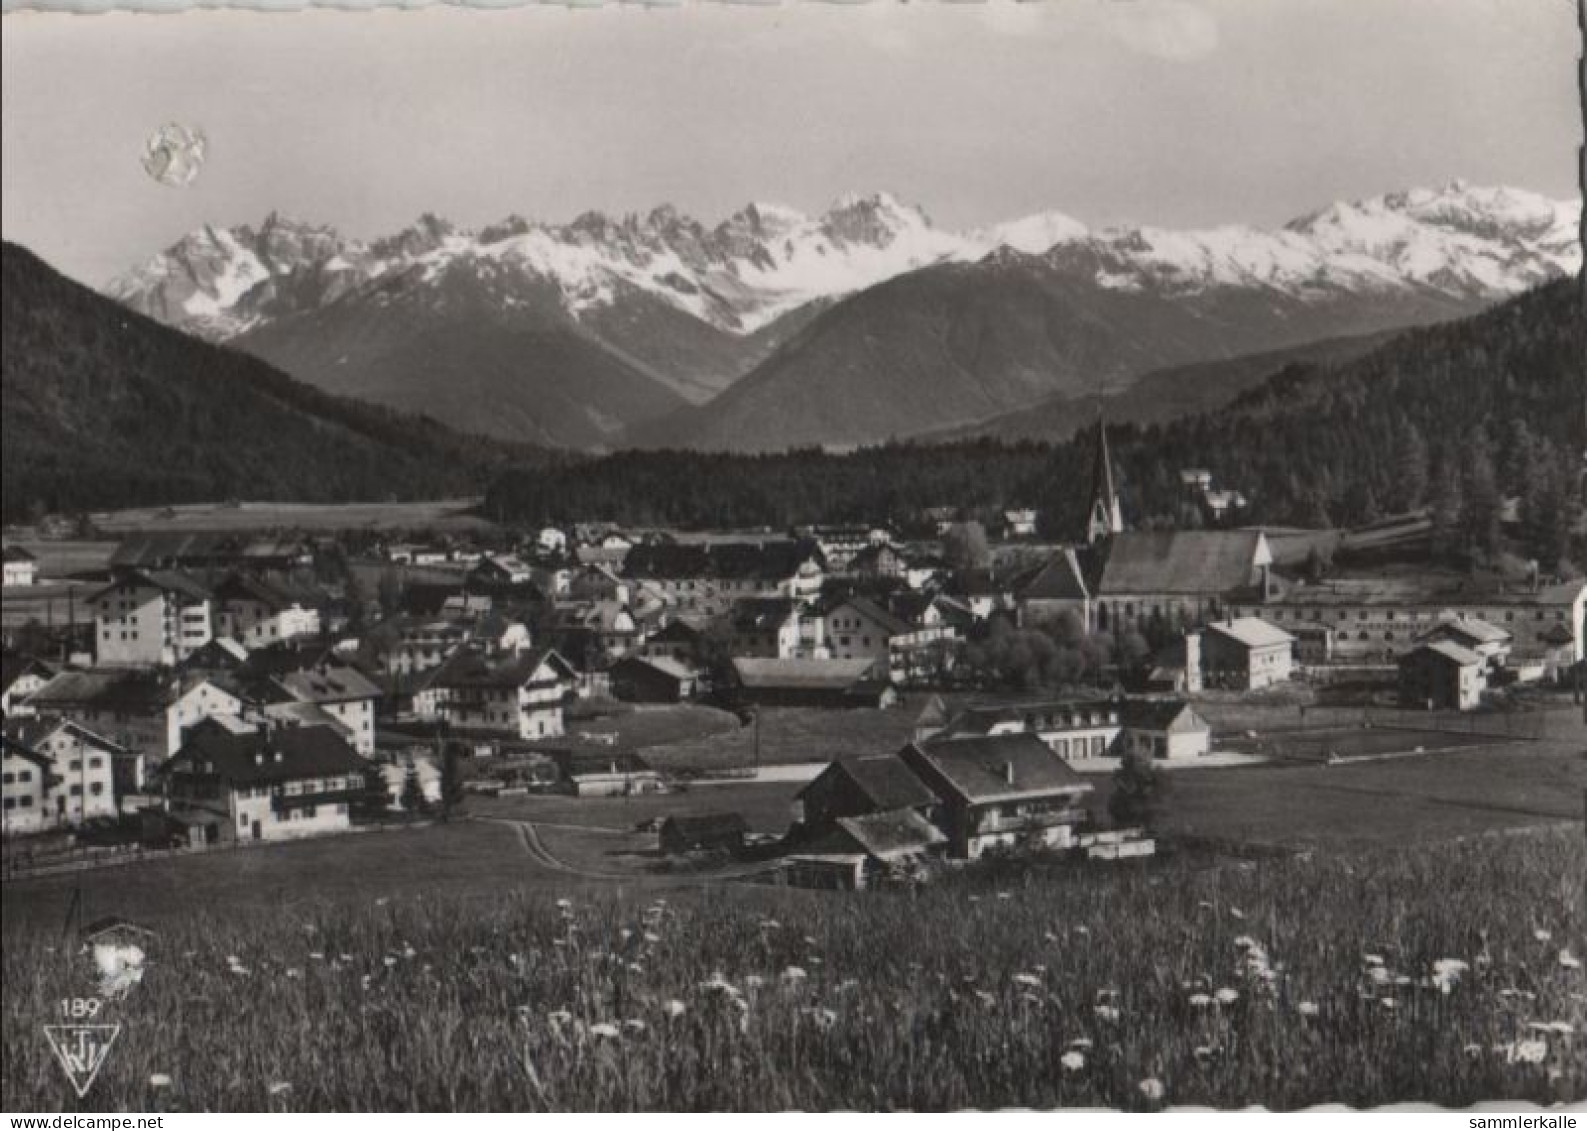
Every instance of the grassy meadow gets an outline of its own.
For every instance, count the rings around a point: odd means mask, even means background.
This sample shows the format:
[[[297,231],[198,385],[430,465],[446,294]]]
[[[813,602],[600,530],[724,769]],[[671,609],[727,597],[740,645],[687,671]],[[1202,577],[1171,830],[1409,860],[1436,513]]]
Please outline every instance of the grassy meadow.
[[[6,914],[3,934],[4,1026],[0,1081],[11,1109],[430,1109],[619,1110],[934,1109],[1015,1105],[1228,1106],[1522,1099],[1544,1103],[1587,1099],[1584,846],[1579,827],[1480,837],[1454,843],[1295,857],[1211,868],[1179,865],[1099,870],[1037,867],[953,874],[929,888],[844,895],[736,885],[709,889],[502,887],[498,899],[460,901],[441,886],[296,905],[191,903],[162,919],[139,981],[98,1018],[125,1026],[97,1082],[79,1106],[38,1031],[66,997],[95,993],[94,963],[62,942],[57,919]]]

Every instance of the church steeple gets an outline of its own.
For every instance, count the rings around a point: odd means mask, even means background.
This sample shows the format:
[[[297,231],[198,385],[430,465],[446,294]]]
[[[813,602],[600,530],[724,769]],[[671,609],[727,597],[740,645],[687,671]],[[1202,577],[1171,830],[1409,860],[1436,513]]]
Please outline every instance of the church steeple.
[[[1093,544],[1123,530],[1122,514],[1115,487],[1104,422],[1099,406],[1097,423],[1091,498],[1086,531],[1087,544]]]

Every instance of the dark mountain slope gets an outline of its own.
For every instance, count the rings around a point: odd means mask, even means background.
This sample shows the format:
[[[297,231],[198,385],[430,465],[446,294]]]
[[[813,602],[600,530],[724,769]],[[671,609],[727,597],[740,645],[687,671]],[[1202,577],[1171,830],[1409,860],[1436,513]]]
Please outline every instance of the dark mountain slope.
[[[6,517],[18,517],[28,509],[71,510],[242,497],[266,500],[332,501],[438,497],[477,490],[509,463],[546,464],[546,452],[463,436],[433,421],[334,397],[296,382],[255,358],[197,340],[130,311],[57,273],[26,249],[6,243],[0,263],[3,282],[0,425]]]

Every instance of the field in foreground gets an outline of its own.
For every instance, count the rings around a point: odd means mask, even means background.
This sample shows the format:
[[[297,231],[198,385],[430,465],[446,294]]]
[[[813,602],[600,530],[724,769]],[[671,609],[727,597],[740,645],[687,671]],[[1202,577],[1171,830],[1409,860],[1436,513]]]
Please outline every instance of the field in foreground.
[[[1279,860],[1213,869],[1028,869],[997,876],[952,876],[933,888],[845,897],[758,887],[695,892],[539,890],[460,904],[432,891],[214,914],[199,905],[163,924],[140,983],[99,1018],[126,1027],[85,1105],[98,1109],[933,1109],[1014,1105],[1302,1105],[1430,1100],[1457,1106],[1483,1099],[1581,1100],[1587,1093],[1581,1044],[1587,1009],[1580,942],[1587,930],[1581,881],[1587,862],[1579,830],[1548,830],[1409,849]],[[59,932],[5,917],[1,1082],[9,1106],[20,1110],[77,1107],[39,1032],[65,997],[93,992],[92,963],[61,946]]]

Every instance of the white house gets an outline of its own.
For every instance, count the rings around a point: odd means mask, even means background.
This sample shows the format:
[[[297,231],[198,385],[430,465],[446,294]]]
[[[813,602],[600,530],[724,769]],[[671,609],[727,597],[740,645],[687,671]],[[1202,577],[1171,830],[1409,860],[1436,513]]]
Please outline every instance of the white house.
[[[577,671],[555,651],[549,649],[492,657],[471,649],[459,653],[446,663],[432,680],[441,717],[455,730],[507,734],[525,740],[558,737],[564,734],[563,704],[576,689]]]
[[[26,765],[8,766],[12,779],[6,782],[4,772],[0,770],[0,784],[16,787],[17,804],[4,806],[8,826],[13,816],[24,822],[30,811],[38,816],[37,828],[77,825],[91,819],[117,815],[116,760],[127,755],[115,744],[79,724],[58,717],[36,716],[5,721],[4,732],[8,754],[17,747],[45,761],[45,772],[38,782],[16,777],[29,769]],[[23,805],[21,797],[36,797],[34,801]]]
[[[346,727],[350,744],[357,753],[366,757],[373,755],[375,748],[375,727],[376,707],[380,694],[379,687],[352,666],[323,664],[309,670],[288,672],[272,677],[271,682],[295,702],[315,705]]]
[[[7,588],[31,586],[35,584],[37,579],[37,562],[35,556],[21,547],[9,545],[3,548],[3,586]]]
[[[86,599],[95,614],[95,655],[100,666],[135,666],[176,665],[212,639],[214,622],[211,595],[205,586],[186,574],[166,569],[127,572]]]
[[[307,596],[287,586],[246,575],[234,574],[222,581],[213,591],[218,635],[230,638],[250,648],[258,648],[299,637],[319,635],[321,628],[320,612]]]
[[[53,825],[46,805],[51,777],[51,764],[49,759],[26,746],[5,737],[0,739],[0,832],[7,836],[41,831]]]
[[[1290,680],[1293,672],[1295,637],[1286,631],[1258,617],[1233,617],[1209,623],[1202,634],[1200,653],[1203,686],[1239,690],[1255,691]]]
[[[190,836],[208,843],[283,840],[348,830],[351,823],[351,806],[367,793],[370,764],[356,754],[331,727],[278,725],[239,734],[212,723],[193,729],[184,745],[159,773],[167,811],[192,829]]]
[[[932,657],[933,646],[940,650],[950,647],[957,632],[939,620],[933,624],[913,624],[867,598],[852,597],[830,608],[823,618],[825,645],[832,659],[867,659],[883,662],[891,680],[898,682],[941,666]]]

